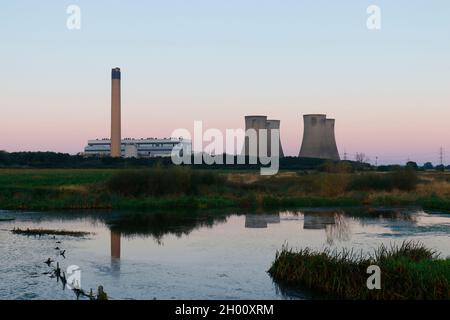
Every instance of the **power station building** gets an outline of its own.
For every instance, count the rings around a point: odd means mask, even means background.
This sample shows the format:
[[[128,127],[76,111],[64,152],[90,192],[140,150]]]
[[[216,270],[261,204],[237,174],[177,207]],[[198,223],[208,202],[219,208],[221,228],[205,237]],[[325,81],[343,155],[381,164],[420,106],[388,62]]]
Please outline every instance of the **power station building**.
[[[177,146],[177,150],[190,150],[191,141],[180,138],[181,139],[167,138],[160,139],[154,138],[136,139],[126,138],[121,141],[120,152],[120,157],[131,158],[143,158],[166,157],[170,157],[173,149]],[[112,145],[110,139],[98,139],[94,140],[89,140],[88,144],[85,148],[84,152],[84,156],[106,157],[111,155],[112,151],[111,147]]]
[[[108,157],[146,158],[161,157],[170,157],[174,148],[177,147],[177,151],[182,155],[183,150],[191,150],[191,141],[180,138],[179,139],[171,138],[149,138],[133,139],[129,138],[121,139],[121,72],[120,68],[113,68],[111,74],[111,135],[110,139],[101,139],[89,140],[87,145],[84,150],[83,156]]]
[[[327,116],[323,114],[308,114],[303,116],[304,122],[304,131],[302,144],[299,157],[325,159],[340,161],[340,158],[335,137],[335,119],[327,119]]]
[[[261,138],[260,135],[261,135],[260,130],[266,130],[267,134],[266,147],[267,145],[267,155],[271,157],[271,131],[274,130],[280,130],[280,120],[268,120],[267,116],[257,115],[253,115],[249,116],[245,116],[245,127],[246,135],[245,137],[243,154],[247,156],[253,156],[255,157],[259,155],[259,151]],[[283,157],[284,155],[281,143],[281,139],[279,136],[279,157]],[[252,137],[248,134],[248,131],[253,129],[257,136],[252,141]]]
[[[111,135],[109,139],[101,139],[89,140],[82,155],[89,156],[132,157],[141,158],[164,157],[170,157],[175,146],[180,153],[184,150],[192,151],[191,140],[169,138],[157,139],[159,138],[121,139],[121,68],[113,68],[111,74]],[[304,120],[304,134],[299,157],[338,160],[340,159],[335,137],[335,119],[327,119],[326,114],[308,114],[303,116]],[[278,130],[279,148],[278,153],[279,157],[284,157],[280,135],[280,120],[267,119],[267,116],[259,115],[245,116],[245,140],[242,155],[253,157],[259,157],[259,150],[265,144],[267,151],[266,155],[271,157],[272,141],[271,137],[274,130]],[[268,136],[264,135],[260,130],[265,130]]]

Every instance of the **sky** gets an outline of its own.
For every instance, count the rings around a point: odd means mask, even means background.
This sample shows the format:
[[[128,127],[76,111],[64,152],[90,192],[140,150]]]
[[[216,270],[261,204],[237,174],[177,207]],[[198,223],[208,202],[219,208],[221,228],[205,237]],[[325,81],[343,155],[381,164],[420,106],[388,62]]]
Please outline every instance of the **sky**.
[[[450,2],[446,0],[342,0],[234,0],[84,1],[17,0],[0,2],[0,56],[1,60],[0,95],[0,151],[54,151],[75,154],[82,151],[88,139],[108,137],[110,123],[111,67],[122,68],[122,137],[168,137],[177,128],[192,130],[195,120],[202,120],[204,128],[244,128],[244,115],[259,114],[281,120],[281,138],[285,155],[298,155],[303,131],[302,114],[323,113],[336,120],[336,139],[341,156],[351,158],[358,152],[365,152],[373,163],[378,156],[378,163],[403,163],[409,160],[439,164],[439,150],[442,146],[449,153],[444,162],[450,163]],[[68,30],[66,23],[69,16],[66,11],[71,4],[81,8],[81,30]],[[371,4],[381,8],[381,30],[368,30],[366,23],[369,15],[366,11]]]

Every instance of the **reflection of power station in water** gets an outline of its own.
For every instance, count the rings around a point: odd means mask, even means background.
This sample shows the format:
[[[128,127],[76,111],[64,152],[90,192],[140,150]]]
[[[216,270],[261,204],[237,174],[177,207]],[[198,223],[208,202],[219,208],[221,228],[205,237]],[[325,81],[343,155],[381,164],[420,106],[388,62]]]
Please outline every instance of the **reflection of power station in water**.
[[[121,257],[121,232],[111,231],[111,258],[114,259],[120,259]]]
[[[121,247],[121,232],[111,230],[110,233],[111,256],[111,270],[115,275],[119,275],[120,273],[120,269]]]
[[[272,130],[278,130],[279,153],[279,157],[284,157],[284,155],[281,143],[280,132],[280,120],[268,120],[266,116],[257,115],[255,116],[245,116],[245,130],[246,134],[245,138],[243,154],[247,156],[251,156],[256,157],[259,155],[259,151],[262,144],[266,146],[266,152],[267,156],[271,156],[271,140]],[[259,130],[266,130],[266,140],[261,140],[262,136],[262,132]],[[265,155],[264,151],[262,155]],[[254,132],[250,131],[254,130]]]
[[[350,228],[350,224],[348,220],[343,213],[333,211],[327,212],[319,212],[312,211],[308,212],[304,212],[304,224],[303,228],[306,230],[325,230],[326,234],[327,242],[330,246],[336,241],[346,241],[350,240],[351,231]]]
[[[335,224],[335,213],[333,212],[306,212],[305,210],[304,215],[304,229],[326,229],[327,225],[331,225]]]
[[[327,159],[339,161],[340,159],[335,137],[335,119],[326,119],[326,115],[322,114],[311,114],[309,115],[304,115],[304,131],[302,144],[299,157]]]
[[[280,222],[280,215],[278,214],[249,214],[245,216],[245,228],[267,228],[269,223],[270,224],[279,224]]]

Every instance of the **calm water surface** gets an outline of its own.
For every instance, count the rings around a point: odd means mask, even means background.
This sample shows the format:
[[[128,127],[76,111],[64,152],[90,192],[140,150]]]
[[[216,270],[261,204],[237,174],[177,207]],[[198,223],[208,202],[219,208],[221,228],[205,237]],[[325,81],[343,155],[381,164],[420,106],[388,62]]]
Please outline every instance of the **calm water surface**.
[[[431,214],[419,209],[380,209],[355,208],[351,209],[309,209],[294,211],[269,212],[256,214],[204,212],[200,213],[173,212],[157,213],[98,212],[37,213],[0,211],[0,219],[15,217],[15,221],[0,221],[0,299],[75,299],[75,294],[45,274],[49,269],[43,262],[50,257],[59,261],[63,270],[72,264],[81,268],[81,285],[85,291],[102,284],[111,299],[306,299],[314,297],[310,293],[283,289],[275,284],[267,273],[276,252],[285,243],[294,248],[309,246],[318,249],[329,247],[339,249],[343,247],[370,252],[380,244],[400,243],[405,240],[420,241],[439,252],[444,256],[450,256],[450,214],[442,213]],[[44,236],[40,238],[15,235],[9,231],[15,228],[38,228],[89,231],[92,235],[82,238]],[[66,251],[66,259],[58,255],[57,246]]]

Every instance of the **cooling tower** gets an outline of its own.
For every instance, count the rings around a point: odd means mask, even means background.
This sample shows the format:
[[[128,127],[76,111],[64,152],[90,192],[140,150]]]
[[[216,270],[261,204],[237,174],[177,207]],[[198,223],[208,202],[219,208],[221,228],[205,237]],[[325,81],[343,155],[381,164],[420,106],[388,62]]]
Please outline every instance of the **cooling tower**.
[[[326,122],[326,138],[325,146],[326,144],[326,149],[330,157],[329,156],[330,159],[339,161],[340,159],[339,152],[337,146],[335,135],[335,119],[327,119]]]
[[[121,157],[121,73],[120,68],[112,69],[112,84],[111,107],[111,157]]]
[[[259,152],[259,129],[266,129],[267,123],[267,116],[245,116],[245,129],[246,133],[244,147],[243,154],[247,156],[257,157]],[[249,130],[253,128],[256,132],[256,141],[253,141],[250,136],[247,135],[247,130]]]
[[[322,114],[311,114],[309,115],[304,115],[304,131],[302,144],[299,157],[314,158],[336,160],[340,160],[340,158],[336,143],[334,130],[335,124],[335,119],[326,119],[326,115]]]
[[[280,133],[280,120],[267,120],[266,124],[268,141],[267,144],[268,155],[270,158],[271,154],[271,130],[275,129],[279,131]],[[284,155],[281,143],[281,138],[279,138],[279,152],[278,156],[280,157],[284,157]]]

